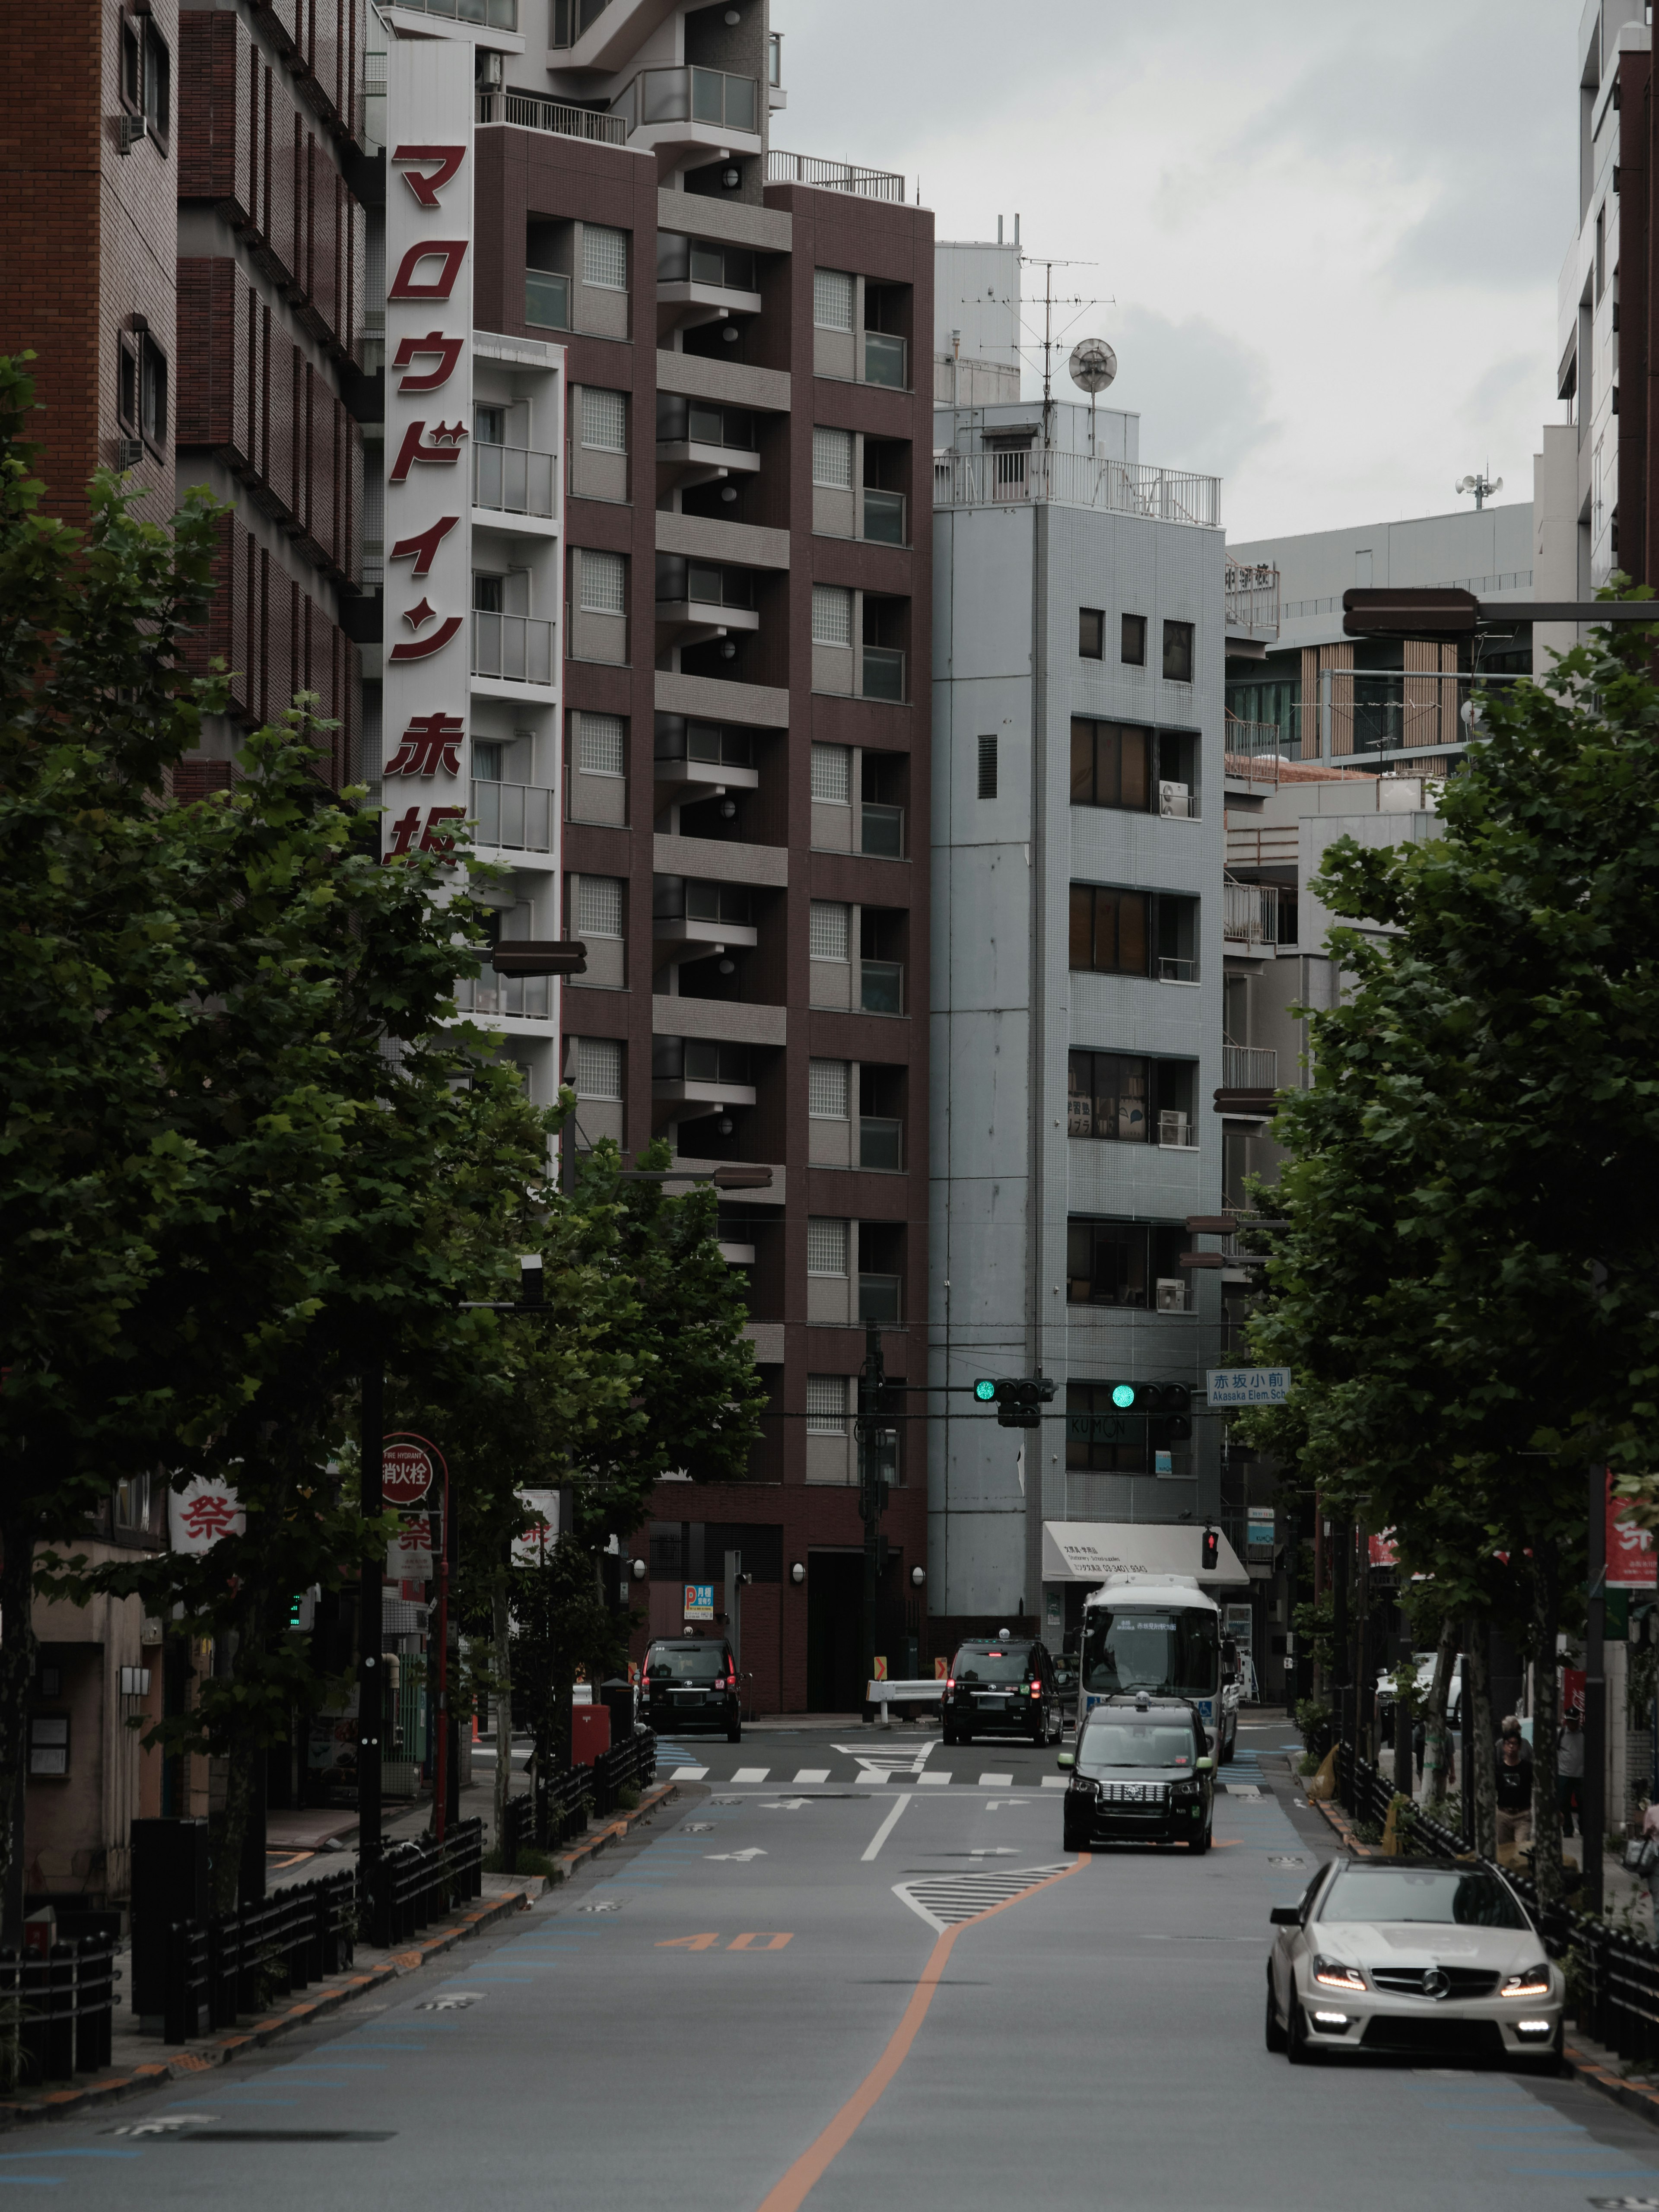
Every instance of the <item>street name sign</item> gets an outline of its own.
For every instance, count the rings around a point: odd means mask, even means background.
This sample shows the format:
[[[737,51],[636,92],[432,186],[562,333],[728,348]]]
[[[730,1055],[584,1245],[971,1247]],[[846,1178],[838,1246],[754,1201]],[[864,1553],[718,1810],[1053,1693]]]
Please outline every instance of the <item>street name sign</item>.
[[[1290,1368],[1248,1368],[1207,1371],[1208,1404],[1212,1408],[1250,1407],[1282,1404],[1287,1401],[1293,1376]]]

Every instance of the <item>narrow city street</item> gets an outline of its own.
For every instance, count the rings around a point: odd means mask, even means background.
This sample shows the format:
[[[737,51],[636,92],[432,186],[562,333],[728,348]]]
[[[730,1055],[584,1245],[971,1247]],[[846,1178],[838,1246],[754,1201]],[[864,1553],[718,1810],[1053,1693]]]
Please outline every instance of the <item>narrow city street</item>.
[[[1262,2048],[1262,1988],[1270,1905],[1296,1898],[1330,1842],[1289,1782],[1282,1720],[1244,1730],[1207,1856],[1128,1851],[1081,1860],[1063,1851],[1054,1753],[988,1743],[946,1750],[932,1732],[806,1729],[756,1730],[744,1744],[665,1744],[662,1774],[696,1768],[638,1840],[489,1936],[266,2055],[0,2149],[0,2185],[58,2187],[61,2203],[294,2205],[627,2208],[661,2201],[693,2212],[856,2212],[897,2195],[923,2212],[994,2212],[1021,2200],[1133,2212],[1292,2212],[1333,2204],[1383,2209],[1423,2186],[1457,2207],[1552,2212],[1601,2197],[1659,2195],[1659,2136],[1577,2083],[1384,2062],[1295,2070]]]

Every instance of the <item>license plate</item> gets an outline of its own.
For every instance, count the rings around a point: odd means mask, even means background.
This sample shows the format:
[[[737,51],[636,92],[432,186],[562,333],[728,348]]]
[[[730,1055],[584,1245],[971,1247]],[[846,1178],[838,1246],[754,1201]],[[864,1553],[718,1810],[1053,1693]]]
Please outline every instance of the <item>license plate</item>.
[[[1007,1703],[1006,1697],[981,1695],[977,1699],[978,1705],[988,1710],[1006,1710]]]

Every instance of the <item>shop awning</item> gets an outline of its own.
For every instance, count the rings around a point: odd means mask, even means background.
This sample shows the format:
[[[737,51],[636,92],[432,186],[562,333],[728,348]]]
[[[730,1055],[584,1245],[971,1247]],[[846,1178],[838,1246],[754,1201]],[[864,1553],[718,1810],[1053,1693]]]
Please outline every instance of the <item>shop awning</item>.
[[[1249,1572],[1224,1534],[1219,1537],[1218,1566],[1206,1574],[1202,1568],[1203,1524],[1127,1524],[1097,1522],[1044,1522],[1042,1577],[1044,1583],[1085,1583],[1093,1585],[1127,1573],[1146,1577],[1175,1575],[1194,1578],[1206,1588],[1249,1584]]]

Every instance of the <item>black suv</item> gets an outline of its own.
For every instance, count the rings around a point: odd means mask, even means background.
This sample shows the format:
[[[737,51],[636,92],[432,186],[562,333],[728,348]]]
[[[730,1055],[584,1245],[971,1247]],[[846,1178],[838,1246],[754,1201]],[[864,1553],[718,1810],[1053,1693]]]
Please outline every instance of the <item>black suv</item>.
[[[1143,1693],[1113,1696],[1094,1705],[1079,1732],[1076,1752],[1060,1753],[1059,1765],[1073,1771],[1064,1801],[1064,1847],[1069,1850],[1088,1850],[1097,1842],[1184,1842],[1192,1852],[1206,1852],[1211,1846],[1214,1768],[1201,1718],[1189,1700]]]
[[[657,1732],[700,1726],[724,1731],[729,1742],[741,1741],[740,1698],[736,1665],[731,1648],[724,1640],[687,1638],[654,1641],[647,1653],[641,1680],[641,1701],[646,1723]]]
[[[1038,1746],[1060,1741],[1063,1729],[1060,1688],[1053,1662],[1041,1641],[1009,1639],[1006,1634],[994,1638],[963,1641],[952,1661],[941,1701],[943,1738],[945,1745],[966,1744],[976,1735],[1022,1736]]]

